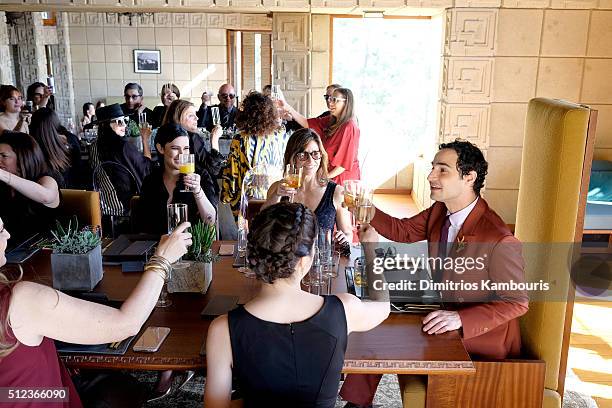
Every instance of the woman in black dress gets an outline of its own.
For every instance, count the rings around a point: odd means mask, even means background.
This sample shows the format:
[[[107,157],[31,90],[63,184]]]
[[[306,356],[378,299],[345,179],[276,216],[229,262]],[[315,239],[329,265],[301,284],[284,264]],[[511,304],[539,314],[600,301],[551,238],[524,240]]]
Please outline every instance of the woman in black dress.
[[[177,124],[166,124],[159,128],[156,137],[156,148],[160,156],[161,167],[155,169],[144,180],[138,205],[138,210],[133,214],[137,231],[158,234],[167,234],[167,204],[178,203],[188,204],[188,218],[193,225],[199,220],[206,221],[215,220],[218,201],[218,196],[215,192],[214,183],[207,173],[201,175],[196,173],[181,175],[179,171],[179,154],[190,154],[189,141],[187,131]],[[182,192],[187,186],[192,192]]]
[[[352,226],[348,210],[342,206],[344,195],[344,189],[328,178],[328,158],[320,138],[317,133],[310,129],[300,129],[291,135],[286,145],[284,160],[285,167],[290,164],[302,168],[303,175],[301,185],[298,189],[289,188],[283,180],[277,181],[270,186],[264,207],[280,202],[283,197],[293,196],[293,201],[302,203],[314,211],[320,228],[332,230],[336,227],[335,239],[339,242],[352,242]]]
[[[245,407],[303,407],[334,408],[336,400],[348,334],[353,331],[367,331],[381,323],[389,314],[388,292],[370,291],[370,299],[379,301],[363,302],[351,294],[344,293],[333,296],[319,296],[302,291],[300,285],[302,277],[309,271],[318,231],[316,215],[302,204],[281,202],[265,209],[253,220],[248,236],[247,255],[250,267],[262,284],[260,293],[249,302],[214,320],[209,328],[206,342],[207,376],[205,395],[205,407],[212,408],[229,406],[232,387],[232,372],[237,380],[235,384],[243,396]],[[361,241],[376,242],[378,238],[374,229],[364,225],[360,235]],[[369,269],[368,280],[373,283],[375,277]]]
[[[42,151],[34,139],[29,135],[24,133],[5,131],[0,136],[0,216],[4,221],[6,228],[11,230],[10,246],[17,245],[34,234],[41,232],[48,232],[55,222],[55,209],[60,205],[60,194],[57,183],[54,178],[49,175]]]

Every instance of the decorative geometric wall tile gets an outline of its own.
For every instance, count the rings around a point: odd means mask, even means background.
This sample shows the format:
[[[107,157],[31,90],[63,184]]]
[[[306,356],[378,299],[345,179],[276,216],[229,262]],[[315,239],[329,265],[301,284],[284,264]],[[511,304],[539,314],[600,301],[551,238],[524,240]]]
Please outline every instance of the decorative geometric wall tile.
[[[207,27],[212,28],[223,28],[224,26],[224,18],[223,14],[218,14],[208,13],[210,14],[206,14],[207,20]]]
[[[477,145],[482,148],[488,148],[488,136],[490,105],[459,105],[447,104],[444,108],[444,125],[442,137],[442,141],[447,142],[459,138],[467,140]]]
[[[447,55],[460,56],[489,56],[493,55],[495,43],[495,33],[497,14],[497,10],[487,10],[453,9],[450,16],[447,16],[447,28],[449,23],[448,18],[451,17],[450,30],[447,31],[446,38],[445,51]]]
[[[309,87],[308,68],[308,54],[295,52],[274,52],[274,63],[275,73],[274,84],[280,85],[282,90],[305,90]]]
[[[225,14],[224,17],[224,28],[233,29],[240,29],[240,24],[241,20],[240,18],[240,14]]]
[[[502,7],[507,8],[548,8],[550,5],[550,0],[502,0]]]
[[[453,6],[453,0],[406,0],[404,4],[408,7],[427,8],[449,8]]]
[[[171,18],[171,14],[169,13],[155,13],[153,17],[154,17],[155,27],[161,26],[170,26],[172,21]]]
[[[598,0],[551,0],[551,8],[556,9],[590,9],[597,8],[598,4]]]
[[[149,27],[153,27],[155,26],[155,22],[154,15],[150,15],[144,14],[146,15],[141,15],[138,19],[138,27],[142,27],[144,28]]]
[[[455,7],[501,7],[501,0],[455,0]]]
[[[305,115],[309,114],[307,109],[309,100],[307,92],[297,91],[286,91],[283,87],[283,93],[288,103],[293,107],[299,112]]]
[[[267,30],[265,31],[272,30],[272,18],[267,15],[263,14],[241,14],[241,29],[250,29]]]
[[[278,4],[280,8],[281,7],[289,9],[298,9],[301,11],[303,11],[309,7],[308,0],[278,0]]]
[[[358,0],[312,0],[312,7],[325,8],[350,8],[358,6]]]
[[[90,12],[86,13],[86,25],[87,27],[96,26],[103,26],[104,24],[105,17],[104,13],[93,13]]]
[[[172,21],[173,27],[188,27],[189,23],[189,21],[188,14],[184,13],[172,13]]]
[[[190,13],[189,16],[189,21],[190,27],[198,28],[202,28],[206,27],[206,21],[205,14],[201,13]]]
[[[277,51],[298,51],[305,52],[309,50],[310,22],[310,16],[306,13],[293,13],[289,14],[279,13],[275,13],[273,17],[273,49]]]
[[[443,68],[442,99],[450,103],[486,103],[490,102],[490,94],[493,63],[493,58],[482,59],[470,58],[459,58],[451,57],[444,60]]]
[[[86,26],[86,15],[85,13],[81,13],[71,12],[72,13],[68,13],[69,25],[71,26],[75,26],[82,27]]]

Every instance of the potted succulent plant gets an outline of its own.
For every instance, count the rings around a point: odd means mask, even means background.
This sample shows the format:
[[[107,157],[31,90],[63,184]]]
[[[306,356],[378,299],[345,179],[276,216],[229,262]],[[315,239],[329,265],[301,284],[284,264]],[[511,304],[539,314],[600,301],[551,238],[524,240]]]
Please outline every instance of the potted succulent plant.
[[[216,228],[214,223],[207,223],[200,221],[191,227],[192,243],[183,259],[187,262],[187,267],[178,269],[173,269],[171,276],[168,282],[168,292],[196,292],[206,294],[212,280],[212,263],[216,261],[218,257],[213,254],[212,249],[212,245],[216,237]]]
[[[101,238],[96,232],[88,229],[78,230],[78,223],[75,219],[68,223],[67,229],[63,227],[58,220],[56,229],[51,231],[53,238],[44,245],[52,248],[51,260],[53,283],[53,287],[59,290],[74,290],[89,291],[93,289],[103,277],[101,247]]]

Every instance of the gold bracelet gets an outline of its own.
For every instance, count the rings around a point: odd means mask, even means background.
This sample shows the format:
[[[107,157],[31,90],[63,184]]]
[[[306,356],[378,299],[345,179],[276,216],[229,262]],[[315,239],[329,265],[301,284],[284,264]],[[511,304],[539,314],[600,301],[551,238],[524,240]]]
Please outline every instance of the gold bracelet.
[[[163,269],[162,268],[155,265],[150,265],[145,268],[145,272],[151,271],[161,277],[164,282],[167,282],[167,275]]]

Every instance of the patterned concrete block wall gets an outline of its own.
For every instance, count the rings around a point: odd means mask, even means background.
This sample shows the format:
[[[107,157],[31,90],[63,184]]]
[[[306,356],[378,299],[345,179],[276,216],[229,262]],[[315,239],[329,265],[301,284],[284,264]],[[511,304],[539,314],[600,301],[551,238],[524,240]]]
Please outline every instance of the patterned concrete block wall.
[[[13,64],[12,47],[9,38],[8,28],[6,24],[0,24],[0,84],[15,84],[14,66]],[[6,16],[4,12],[0,12],[0,22],[5,21]]]
[[[610,80],[612,73],[612,11],[592,7],[611,8],[608,2],[565,2],[544,0],[540,1],[504,1],[503,8],[456,8],[447,10],[447,25],[441,94],[441,114],[440,141],[447,141],[459,137],[472,141],[485,150],[490,167],[485,194],[486,198],[508,223],[514,223],[518,191],[524,122],[529,99],[536,97],[558,98],[589,105],[599,111],[595,157],[612,160],[612,89]],[[477,6],[479,2],[471,1],[470,6]]]
[[[227,29],[242,30],[271,30],[271,19],[265,15],[197,13],[151,13],[129,17],[112,13],[69,13],[70,38],[75,99],[75,106],[80,107],[84,102],[104,99],[115,100],[121,99],[125,83],[136,82],[141,84],[150,106],[159,103],[159,91],[164,83],[173,82],[181,89],[181,97],[199,104],[202,91],[208,89],[216,95],[219,87],[228,80],[227,71]],[[155,49],[161,51],[161,74],[139,74],[134,72],[133,49]]]

